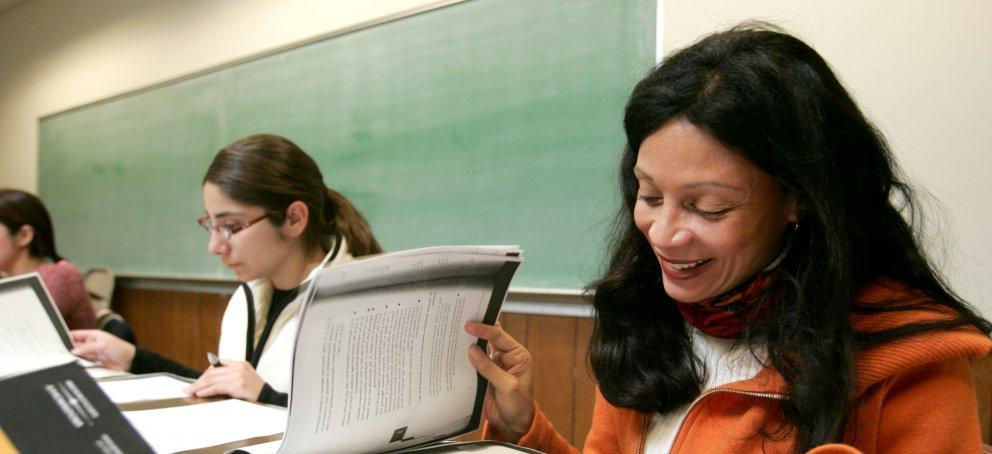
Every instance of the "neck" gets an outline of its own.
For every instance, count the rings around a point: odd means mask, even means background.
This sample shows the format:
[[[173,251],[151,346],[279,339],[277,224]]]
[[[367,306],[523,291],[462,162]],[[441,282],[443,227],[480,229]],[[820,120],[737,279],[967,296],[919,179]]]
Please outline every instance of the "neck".
[[[777,273],[773,270],[761,272],[753,278],[734,289],[717,297],[698,303],[682,303],[676,302],[676,306],[686,321],[707,335],[723,338],[734,338],[739,336],[749,324],[762,316],[773,302],[773,298],[767,295]]]
[[[322,249],[319,246],[308,251],[305,251],[301,248],[295,250],[276,274],[272,276],[271,280],[274,287],[280,290],[289,290],[298,287],[304,280],[312,269],[320,264],[324,256]]]
[[[38,268],[45,263],[44,258],[32,256],[27,249],[21,249],[14,260],[9,270],[8,269],[10,275],[19,275],[37,271]]]

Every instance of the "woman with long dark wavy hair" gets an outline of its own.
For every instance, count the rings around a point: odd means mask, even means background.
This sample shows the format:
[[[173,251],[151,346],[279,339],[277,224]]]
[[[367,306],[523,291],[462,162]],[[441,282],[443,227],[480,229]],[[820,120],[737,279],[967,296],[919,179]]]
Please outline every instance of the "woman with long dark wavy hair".
[[[981,445],[976,403],[967,360],[990,353],[990,325],[948,288],[925,255],[913,229],[915,195],[903,181],[881,134],[871,125],[821,57],[802,41],[764,24],[746,24],[708,37],[669,56],[634,88],[624,118],[627,142],[619,173],[623,204],[615,227],[608,270],[592,287],[597,321],[588,352],[599,390],[585,452],[919,452],[978,452]],[[486,405],[487,435],[552,452],[574,451],[554,430],[530,396],[531,355],[498,327],[469,324],[466,331],[491,341],[492,359],[476,347],[469,354],[471,362],[492,383]]]

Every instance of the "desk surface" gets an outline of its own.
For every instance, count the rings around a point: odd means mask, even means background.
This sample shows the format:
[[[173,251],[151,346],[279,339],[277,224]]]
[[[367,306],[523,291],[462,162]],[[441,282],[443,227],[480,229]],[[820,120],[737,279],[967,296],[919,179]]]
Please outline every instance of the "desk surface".
[[[205,398],[190,397],[186,398],[179,398],[126,403],[117,405],[121,411],[148,410],[177,407],[226,400],[223,398]],[[234,449],[282,439],[283,433],[270,435],[250,438],[222,444],[189,450],[180,452],[203,454],[224,453]]]
[[[219,397],[206,398],[192,397],[185,397],[181,398],[174,398],[121,403],[116,404],[122,412],[141,410],[151,410],[177,407],[222,401],[227,399]],[[240,448],[281,439],[283,434],[279,433],[270,435],[248,438],[231,442],[194,449],[180,452],[189,453],[221,453]],[[116,376],[98,380],[102,382],[110,381],[125,380],[138,377],[130,374],[123,376]],[[267,404],[256,404],[263,406],[275,407]],[[181,380],[181,377],[174,377]]]

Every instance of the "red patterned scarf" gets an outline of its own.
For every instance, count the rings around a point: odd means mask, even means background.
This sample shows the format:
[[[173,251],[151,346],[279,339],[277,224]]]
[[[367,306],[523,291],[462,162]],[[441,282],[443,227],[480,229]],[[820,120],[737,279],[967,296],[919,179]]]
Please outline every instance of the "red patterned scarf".
[[[763,298],[766,292],[775,278],[777,270],[774,269],[760,273],[751,280],[744,283],[732,290],[706,301],[697,303],[686,303],[676,302],[676,306],[682,314],[686,321],[707,335],[723,338],[735,338],[743,331],[747,321],[761,316],[771,305],[772,298]]]

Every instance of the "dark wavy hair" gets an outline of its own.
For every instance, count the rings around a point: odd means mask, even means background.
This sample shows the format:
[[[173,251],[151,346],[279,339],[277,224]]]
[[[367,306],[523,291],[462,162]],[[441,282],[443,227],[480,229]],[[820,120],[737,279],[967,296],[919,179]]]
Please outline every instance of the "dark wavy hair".
[[[64,258],[57,253],[54,238],[54,231],[49,213],[39,198],[25,191],[4,188],[0,190],[0,221],[7,229],[10,235],[15,235],[25,225],[31,226],[35,232],[29,247],[29,252],[32,256],[51,260],[56,263]]]
[[[284,223],[288,206],[295,201],[303,201],[309,209],[309,221],[302,238],[306,248],[320,247],[325,251],[329,250],[332,236],[339,233],[347,240],[349,251],[354,257],[380,253],[382,249],[365,219],[350,201],[337,191],[326,186],[316,162],[293,142],[281,136],[266,134],[257,134],[240,139],[219,151],[204,176],[203,183],[217,184],[224,194],[239,203],[262,207],[269,215],[268,220],[277,227]]]
[[[800,453],[821,444],[840,440],[851,401],[839,397],[854,394],[854,356],[858,350],[922,332],[971,325],[988,334],[992,327],[949,289],[925,256],[912,226],[918,218],[913,191],[902,180],[883,137],[864,116],[822,57],[808,45],[768,24],[750,22],[710,35],[671,55],[636,85],[627,104],[624,120],[627,141],[620,168],[621,207],[612,234],[608,270],[591,286],[597,317],[588,357],[603,395],[611,404],[647,412],[668,412],[697,398],[705,371],[694,354],[683,318],[663,289],[658,261],[631,218],[639,186],[633,172],[641,142],[668,122],[682,117],[771,175],[782,190],[802,207],[799,227],[771,289],[780,304],[746,329],[742,341],[753,350],[764,348],[771,364],[787,382],[789,398],[780,402],[786,425],[763,436],[777,437],[793,432]],[[858,287],[884,276],[908,283],[958,314],[953,321],[922,323],[874,333],[856,333],[849,322],[853,312],[879,310],[859,306],[855,299]]]

